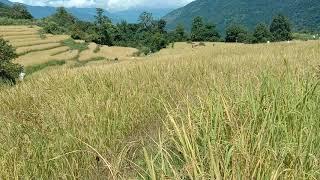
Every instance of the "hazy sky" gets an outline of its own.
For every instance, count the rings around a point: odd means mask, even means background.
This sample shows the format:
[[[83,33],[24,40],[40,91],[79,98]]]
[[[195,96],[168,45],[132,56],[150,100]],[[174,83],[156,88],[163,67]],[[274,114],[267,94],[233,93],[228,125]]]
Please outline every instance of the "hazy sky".
[[[194,0],[12,0],[10,1],[24,3],[30,5],[46,6],[44,5],[53,6],[62,6],[62,5],[66,7],[99,7],[107,9],[111,11],[125,10],[125,9],[137,7],[162,8],[174,7],[179,7],[185,5]]]

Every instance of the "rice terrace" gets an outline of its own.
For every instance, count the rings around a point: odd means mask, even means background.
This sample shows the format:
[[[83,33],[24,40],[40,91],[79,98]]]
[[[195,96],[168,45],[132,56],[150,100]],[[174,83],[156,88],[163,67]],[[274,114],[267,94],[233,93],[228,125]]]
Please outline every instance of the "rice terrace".
[[[93,19],[83,20],[83,13],[91,9],[55,7],[55,13],[42,17],[38,17],[40,10],[47,7],[18,4],[0,0],[0,179],[196,179],[320,179],[320,20],[315,18],[313,25],[305,17],[295,16],[286,11],[269,15],[271,19],[247,19],[242,23],[232,23],[224,28],[216,18],[216,24],[205,18],[207,14],[197,14],[196,8],[218,7],[222,4],[209,4],[204,0],[196,0],[159,18],[153,17],[151,13],[143,12],[137,17],[137,22],[115,21],[111,13],[99,8],[93,10],[96,14]],[[190,25],[177,23],[190,16],[184,14],[185,8],[194,14]],[[287,6],[292,9],[298,1],[301,8],[304,3],[299,0]],[[301,9],[307,13],[313,9]],[[236,16],[236,12],[230,12],[230,16]],[[253,20],[259,22],[251,27]],[[235,2],[230,1],[226,9]],[[123,13],[131,14],[129,9]],[[170,29],[174,22],[176,27]],[[251,3],[252,7],[259,4]]]

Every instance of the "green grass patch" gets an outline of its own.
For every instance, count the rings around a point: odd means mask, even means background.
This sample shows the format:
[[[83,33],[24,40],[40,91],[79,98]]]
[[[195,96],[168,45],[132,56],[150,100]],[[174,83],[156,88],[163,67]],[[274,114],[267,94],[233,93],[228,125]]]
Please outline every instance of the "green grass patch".
[[[74,40],[70,38],[70,39],[65,40],[61,43],[64,45],[70,47],[70,49],[75,50],[79,50],[79,52],[83,51],[87,49],[88,49],[88,43],[78,43],[74,41]]]
[[[51,66],[60,66],[65,64],[67,62],[63,60],[64,61],[60,61],[54,60],[52,61],[51,61],[41,64],[34,65],[25,67],[25,71],[27,75],[30,75],[36,72],[44,69]]]
[[[84,61],[76,61],[78,62],[71,67],[73,68],[82,67],[86,65],[87,63],[95,61],[98,61],[107,60],[103,57],[94,57],[96,58],[92,58]]]

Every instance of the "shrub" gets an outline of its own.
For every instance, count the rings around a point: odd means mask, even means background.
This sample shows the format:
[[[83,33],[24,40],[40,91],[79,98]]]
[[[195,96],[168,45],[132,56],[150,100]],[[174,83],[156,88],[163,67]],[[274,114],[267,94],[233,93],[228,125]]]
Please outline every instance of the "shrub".
[[[1,38],[0,39],[0,78],[4,81],[10,82],[14,84],[16,83],[16,78],[18,78],[19,74],[23,71],[23,67],[21,65],[12,63],[12,60],[16,58],[18,56],[17,55],[13,47],[7,43],[8,42]]]
[[[207,45],[203,42],[201,42],[200,41],[199,46],[205,46]]]
[[[273,41],[283,41],[292,40],[291,25],[288,18],[285,16],[280,14],[274,17],[272,22],[270,26],[270,31],[273,37]]]

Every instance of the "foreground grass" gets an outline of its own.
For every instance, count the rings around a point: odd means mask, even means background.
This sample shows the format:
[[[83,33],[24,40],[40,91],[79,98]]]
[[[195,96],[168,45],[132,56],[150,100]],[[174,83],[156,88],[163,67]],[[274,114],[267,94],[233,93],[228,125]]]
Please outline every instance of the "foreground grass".
[[[102,66],[94,66],[72,69],[59,69],[48,72],[34,74],[28,81],[13,88],[1,88],[0,93],[0,171],[1,179],[23,178],[28,179],[125,179],[137,177],[151,179],[292,179],[319,179],[320,175],[320,111],[319,66],[320,48],[318,41],[288,44],[252,45],[219,44],[193,49],[184,45],[176,44],[177,49],[167,49],[152,57],[147,61],[128,62]]]

